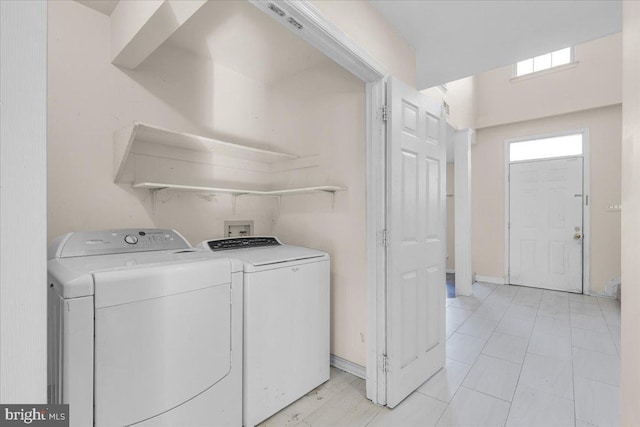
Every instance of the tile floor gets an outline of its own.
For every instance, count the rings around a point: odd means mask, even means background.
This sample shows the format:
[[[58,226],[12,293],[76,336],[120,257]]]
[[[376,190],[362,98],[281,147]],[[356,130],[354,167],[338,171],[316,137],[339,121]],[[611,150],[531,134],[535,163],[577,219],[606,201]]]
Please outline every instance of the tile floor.
[[[366,399],[364,380],[333,368],[329,381],[264,422],[261,426],[383,426],[387,427],[426,426],[501,426],[586,427],[591,426],[610,427],[619,426],[620,324],[620,306],[618,301],[530,288],[477,283],[473,286],[474,296],[447,299],[447,362],[445,367],[393,410],[375,405]]]

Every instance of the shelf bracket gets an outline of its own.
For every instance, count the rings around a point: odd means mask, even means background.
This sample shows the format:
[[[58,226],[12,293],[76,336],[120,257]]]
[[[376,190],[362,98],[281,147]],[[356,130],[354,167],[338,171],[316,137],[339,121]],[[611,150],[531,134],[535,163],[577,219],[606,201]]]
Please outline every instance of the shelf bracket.
[[[335,207],[335,205],[336,191],[332,190],[320,190],[326,192],[326,193],[330,193],[332,197],[332,212],[334,211]]]
[[[161,190],[163,188],[153,188],[155,189],[150,189],[150,199],[151,203],[152,215],[155,215],[156,211],[157,197],[157,192]]]

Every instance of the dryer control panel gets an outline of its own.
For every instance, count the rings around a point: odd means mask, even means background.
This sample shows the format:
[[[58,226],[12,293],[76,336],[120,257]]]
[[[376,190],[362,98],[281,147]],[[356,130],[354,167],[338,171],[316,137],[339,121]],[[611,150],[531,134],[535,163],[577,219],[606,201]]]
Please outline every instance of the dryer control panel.
[[[84,256],[140,252],[163,250],[180,250],[191,249],[189,243],[176,230],[166,229],[120,229],[118,230],[111,230],[80,232],[70,233],[60,237],[54,241],[50,249],[48,258],[64,258]]]

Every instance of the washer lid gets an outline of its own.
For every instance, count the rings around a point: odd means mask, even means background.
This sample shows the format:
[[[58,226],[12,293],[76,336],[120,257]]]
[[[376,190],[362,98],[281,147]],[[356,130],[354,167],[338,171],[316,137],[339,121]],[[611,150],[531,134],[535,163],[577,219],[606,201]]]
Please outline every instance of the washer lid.
[[[61,258],[83,257],[90,256],[170,250],[187,250],[192,248],[183,236],[174,230],[168,229],[156,229],[146,228],[144,229],[122,229],[74,232],[57,237],[50,246],[48,252],[48,259]]]
[[[303,247],[287,245],[276,246],[246,249],[226,250],[222,255],[226,257],[235,258],[239,259],[245,263],[245,271],[248,264],[257,267],[297,261],[328,259],[329,257],[327,253],[322,251]]]
[[[95,309],[154,299],[220,285],[231,283],[231,265],[229,260],[222,258],[217,259],[209,258],[182,262],[171,262],[133,267],[100,271],[93,273],[95,292]]]
[[[176,250],[128,253],[105,255],[95,255],[82,257],[56,258],[48,260],[48,274],[50,282],[64,298],[72,298],[91,295],[95,293],[94,284],[94,273],[108,271],[123,271],[163,265],[171,265],[178,269],[187,264],[207,260],[214,262],[221,257],[215,257],[215,254],[198,249],[189,249],[185,250]]]

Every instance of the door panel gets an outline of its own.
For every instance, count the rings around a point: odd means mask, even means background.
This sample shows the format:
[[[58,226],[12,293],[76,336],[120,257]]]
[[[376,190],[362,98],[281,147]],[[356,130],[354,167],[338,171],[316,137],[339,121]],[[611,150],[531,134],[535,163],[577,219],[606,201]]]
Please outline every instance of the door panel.
[[[387,256],[387,353],[389,370],[387,374],[387,405],[393,408],[443,366],[445,357],[444,291],[445,287],[445,201],[444,197],[445,147],[442,139],[444,123],[441,119],[440,106],[392,77],[389,82],[387,99],[391,109],[390,119],[387,123],[387,193],[389,244]]]
[[[582,293],[582,272],[583,184],[582,180],[583,162],[582,158],[565,158],[549,160],[515,163],[510,165],[510,282],[513,284]]]

